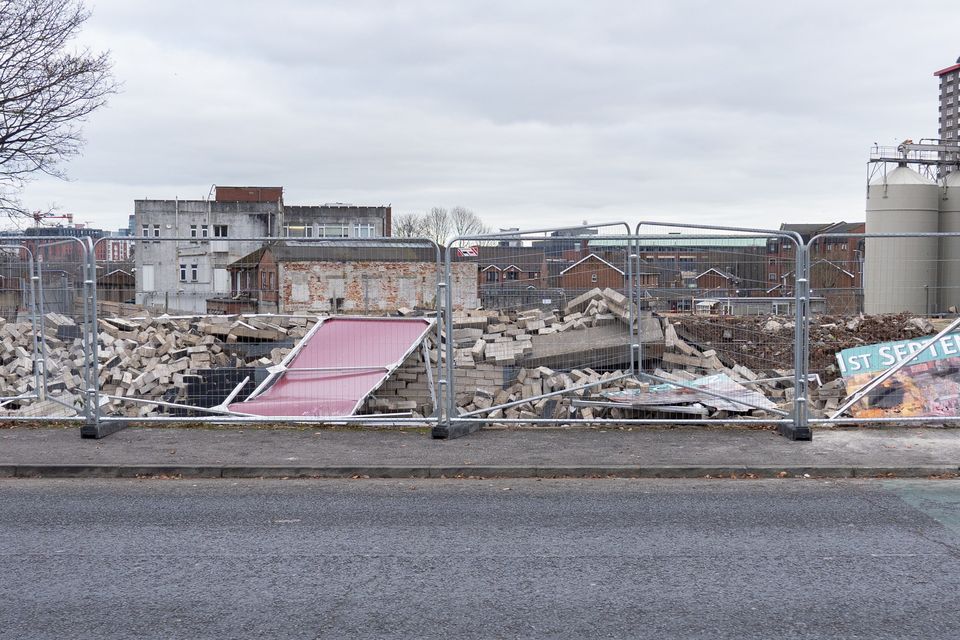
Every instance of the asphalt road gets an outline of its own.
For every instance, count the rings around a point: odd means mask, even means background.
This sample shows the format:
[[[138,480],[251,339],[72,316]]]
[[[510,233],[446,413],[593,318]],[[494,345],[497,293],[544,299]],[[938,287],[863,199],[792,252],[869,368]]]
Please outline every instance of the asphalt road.
[[[622,480],[566,481],[370,481],[0,480],[0,638],[712,638],[960,638],[960,617],[956,604],[960,578],[960,481],[680,481]]]

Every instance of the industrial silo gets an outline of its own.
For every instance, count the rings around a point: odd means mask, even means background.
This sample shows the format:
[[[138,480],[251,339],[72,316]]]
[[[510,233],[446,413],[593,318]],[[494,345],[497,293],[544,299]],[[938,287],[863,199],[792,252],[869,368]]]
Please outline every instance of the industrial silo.
[[[937,237],[921,238],[902,237],[898,238],[866,238],[864,253],[864,311],[869,314],[909,312],[921,315],[934,312],[938,302],[938,241]],[[939,190],[936,184],[905,166],[899,166],[887,175],[869,185],[866,209],[866,234],[895,233],[935,233],[939,231]]]
[[[947,311],[951,306],[960,310],[960,237],[940,238],[940,267],[939,271],[940,301],[939,311]],[[945,178],[945,185],[940,194],[940,231],[945,233],[950,232],[960,232],[960,171],[953,171]]]

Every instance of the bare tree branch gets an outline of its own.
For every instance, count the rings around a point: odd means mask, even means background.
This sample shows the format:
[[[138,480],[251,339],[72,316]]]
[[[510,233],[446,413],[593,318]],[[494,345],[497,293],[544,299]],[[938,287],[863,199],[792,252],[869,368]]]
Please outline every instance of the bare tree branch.
[[[453,234],[457,236],[471,236],[489,233],[490,229],[480,218],[476,213],[469,209],[457,206],[450,209],[450,216]]]
[[[468,236],[488,233],[490,229],[480,218],[476,213],[469,209],[457,206],[449,210],[442,207],[433,207],[427,213],[421,214],[408,213],[397,216],[393,224],[393,233],[395,237],[420,237],[432,239],[443,247],[453,238],[457,236]]]
[[[392,225],[394,237],[405,238],[410,238],[423,237],[423,221],[422,216],[412,213],[408,213],[399,215],[394,219]]]
[[[108,97],[118,90],[112,77],[109,53],[94,53],[87,49],[75,49],[69,45],[90,15],[81,0],[0,0],[0,214],[24,213],[17,196],[27,180],[38,173],[64,178],[62,163],[80,152],[83,142],[80,124],[94,111],[104,105]]]
[[[445,246],[452,229],[449,214],[446,208],[438,207],[433,207],[427,213],[423,215],[423,225],[422,232],[424,236],[433,240],[441,246]]]

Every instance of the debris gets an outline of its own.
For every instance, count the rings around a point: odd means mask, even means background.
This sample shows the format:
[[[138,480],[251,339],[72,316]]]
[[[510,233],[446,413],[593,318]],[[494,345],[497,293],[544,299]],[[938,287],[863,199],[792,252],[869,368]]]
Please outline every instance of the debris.
[[[735,412],[749,412],[757,408],[768,409],[775,409],[776,405],[768,400],[764,395],[740,385],[725,374],[716,374],[709,376],[701,377],[686,383],[684,387],[668,383],[648,387],[647,389],[631,389],[603,394],[609,401],[638,406],[693,404],[698,403],[719,410]],[[702,388],[725,397],[720,398],[710,394],[699,392],[688,387]],[[740,404],[737,400],[749,404]]]

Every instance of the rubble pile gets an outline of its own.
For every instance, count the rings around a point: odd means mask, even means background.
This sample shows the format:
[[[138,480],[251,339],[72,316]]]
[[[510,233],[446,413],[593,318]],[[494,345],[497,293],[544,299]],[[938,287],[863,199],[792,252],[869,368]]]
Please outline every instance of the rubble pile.
[[[768,316],[685,316],[673,319],[677,332],[689,341],[715,349],[722,359],[731,359],[760,370],[780,363],[792,366],[795,324],[792,319]],[[868,316],[862,314],[853,316],[822,315],[812,317],[810,324],[810,372],[818,374],[826,383],[840,375],[836,365],[836,354],[841,350],[861,345],[902,340],[935,333],[935,325],[925,318],[918,318],[905,313]]]
[[[123,402],[124,397],[179,403],[185,402],[188,384],[198,371],[216,368],[243,368],[264,367],[279,363],[289,352],[293,343],[307,332],[316,320],[308,317],[233,317],[176,318],[162,317],[137,319],[111,318],[98,320],[98,369],[101,394],[114,397],[100,408],[106,415],[145,416],[156,412],[159,405]],[[45,317],[44,338],[48,396],[59,401],[48,400],[20,408],[15,401],[4,407],[5,412],[21,415],[74,415],[68,407],[78,406],[87,356],[79,327],[72,318],[50,312]],[[0,367],[8,387],[19,395],[34,392],[32,327],[29,322],[9,323],[0,321]],[[279,344],[261,355],[249,355],[249,345],[258,343]]]
[[[481,414],[493,419],[665,417],[672,413],[721,419],[748,415],[756,418],[771,417],[773,408],[789,413],[795,396],[793,377],[794,321],[783,317],[692,316],[652,316],[662,330],[662,353],[646,354],[644,365],[658,379],[623,377],[625,369],[597,370],[582,366],[568,371],[564,367],[531,366],[537,359],[535,336],[590,328],[629,320],[626,299],[614,291],[596,289],[570,302],[562,311],[528,310],[510,314],[483,310],[465,311],[454,318],[455,370],[487,369],[485,373],[457,379],[457,408],[461,415],[508,403],[509,407]],[[816,316],[811,323],[811,372],[819,377],[810,382],[810,414],[818,418],[837,409],[847,394],[836,366],[836,353],[852,346],[912,338],[936,332],[932,322],[903,313],[880,316]],[[611,407],[608,400],[628,390],[663,390],[657,379],[710,391],[711,386],[729,389],[724,394],[732,403],[694,391],[681,402],[667,407],[644,403],[657,398],[646,393],[636,394],[636,403]],[[754,397],[759,393],[763,407],[738,405],[735,399]],[[537,396],[560,391],[571,392],[543,399]]]
[[[499,420],[702,417],[716,419],[744,417],[765,418],[790,409],[795,393],[793,382],[794,323],[784,317],[756,317],[638,314],[621,293],[598,287],[557,308],[510,311],[477,309],[454,312],[452,335],[443,334],[439,350],[432,333],[425,344],[431,370],[425,366],[423,349],[416,349],[368,399],[361,413],[408,412],[415,416],[432,414],[437,386],[435,366],[445,358],[446,340],[452,341],[457,412]],[[223,399],[222,388],[205,403],[195,395],[212,371],[253,370],[279,364],[317,320],[310,316],[236,316],[108,318],[98,319],[98,372],[103,414],[138,418],[172,412],[164,403],[210,406]],[[937,330],[931,321],[902,314],[870,317],[816,316],[811,323],[811,373],[820,374],[822,385],[811,385],[811,415],[819,416],[837,409],[847,394],[834,362],[837,351],[850,347],[928,335]],[[48,400],[10,400],[0,406],[0,415],[73,416],[80,403],[88,357],[80,327],[69,317],[51,312],[44,317]],[[0,373],[7,397],[34,393],[32,323],[0,321]],[[644,329],[644,369],[655,377],[630,377],[626,326],[631,319]]]
[[[641,387],[641,383],[631,378],[624,378],[621,370],[600,373],[589,368],[575,369],[569,372],[557,372],[547,367],[528,368],[521,367],[512,381],[499,389],[479,388],[458,394],[458,408],[460,415],[498,405],[514,405],[498,409],[483,414],[490,419],[549,419],[590,418],[599,417],[600,412],[613,417],[624,417],[626,411],[616,408],[599,410],[591,407],[576,407],[575,402],[579,400],[603,400],[602,393],[607,391]],[[543,395],[563,391],[570,391],[562,395],[539,397]],[[601,383],[587,387],[594,383]]]
[[[510,313],[493,310],[470,310],[454,312],[453,321],[454,360],[457,367],[471,368],[478,363],[489,363],[502,366],[512,365],[533,352],[533,335],[548,335],[608,325],[628,320],[629,314],[626,297],[612,289],[595,288],[573,299],[564,308],[561,315],[558,310],[545,311],[538,309]]]
[[[530,365],[539,359],[536,350],[538,336],[583,331],[591,345],[592,331],[615,324],[625,325],[637,311],[628,307],[627,297],[611,289],[594,289],[570,301],[561,309],[546,310],[534,309],[509,313],[500,311],[468,310],[454,314],[452,334],[457,393],[456,404],[460,415],[478,413],[491,419],[586,418],[665,417],[674,413],[718,417],[735,413],[746,413],[764,418],[769,412],[748,406],[716,401],[695,392],[681,406],[657,406],[656,402],[639,405],[610,403],[609,396],[619,392],[657,389],[657,382],[641,381],[626,374],[625,363],[600,371],[584,366],[572,368]],[[748,394],[745,384],[770,399],[769,407],[789,404],[794,396],[790,380],[757,381],[767,377],[783,378],[792,374],[788,370],[776,369],[759,374],[746,367],[722,361],[714,349],[700,350],[682,339],[668,320],[654,317],[652,321],[663,350],[661,366],[653,373],[662,380],[686,384],[711,374],[724,374],[739,389]],[[624,335],[617,339],[620,360],[625,360]],[[490,411],[483,410],[508,404]]]

